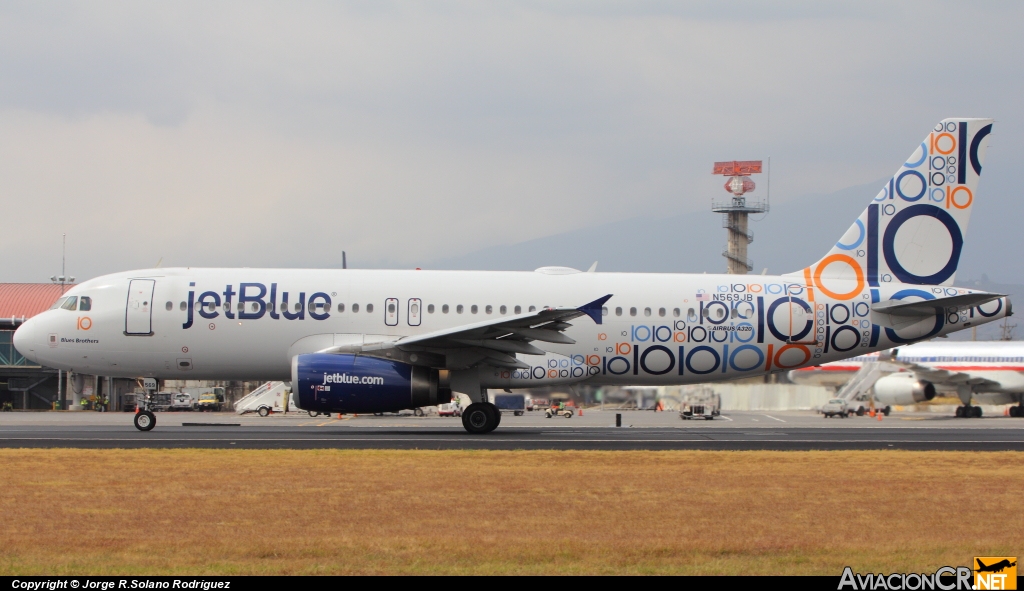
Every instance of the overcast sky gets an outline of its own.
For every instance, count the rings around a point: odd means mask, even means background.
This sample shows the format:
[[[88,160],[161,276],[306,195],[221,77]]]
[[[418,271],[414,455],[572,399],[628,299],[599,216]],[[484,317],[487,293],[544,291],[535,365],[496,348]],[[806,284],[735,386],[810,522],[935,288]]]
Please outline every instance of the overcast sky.
[[[339,266],[342,249],[359,265],[423,266],[464,253],[640,216],[671,215],[706,209],[710,198],[726,196],[710,167],[714,160],[773,158],[772,199],[778,202],[809,194],[824,194],[891,175],[938,120],[953,115],[997,118],[976,206],[1007,208],[1005,219],[1024,219],[1017,162],[1024,160],[1024,118],[1021,113],[1024,2],[907,2],[538,2],[126,2],[48,3],[4,1],[0,6],[0,172],[2,281],[44,281],[60,269],[60,235],[67,232],[69,272],[80,277],[151,266]],[[1010,253],[1020,253],[1020,231],[1006,236]],[[809,210],[801,223],[812,224],[827,212]],[[987,229],[973,224],[966,240]]]

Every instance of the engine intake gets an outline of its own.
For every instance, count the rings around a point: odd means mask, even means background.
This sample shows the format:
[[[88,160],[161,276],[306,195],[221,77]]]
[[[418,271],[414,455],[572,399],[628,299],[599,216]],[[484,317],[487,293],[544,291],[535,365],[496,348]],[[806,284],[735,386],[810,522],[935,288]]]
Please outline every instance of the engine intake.
[[[897,373],[879,379],[874,386],[874,394],[879,403],[885,405],[899,405],[919,403],[932,400],[936,395],[936,389],[932,383],[924,380],[919,380],[913,373]]]
[[[410,365],[402,362],[357,355],[315,353],[295,356],[292,361],[292,381],[298,406],[303,409],[325,412],[356,413],[389,412],[451,402],[452,393],[447,383],[447,371],[443,376],[438,370]]]

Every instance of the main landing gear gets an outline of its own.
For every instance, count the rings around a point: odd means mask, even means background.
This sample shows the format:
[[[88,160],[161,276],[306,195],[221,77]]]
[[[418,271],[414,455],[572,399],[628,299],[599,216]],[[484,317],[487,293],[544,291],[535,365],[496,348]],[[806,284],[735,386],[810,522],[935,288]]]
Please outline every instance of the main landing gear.
[[[956,408],[955,415],[958,418],[981,418],[983,413],[981,407],[971,405],[972,397],[972,388],[968,385],[963,386],[959,386],[957,390],[957,394],[963,405]]]
[[[977,406],[965,405],[956,407],[955,416],[959,418],[981,418],[983,413],[981,407]]]
[[[1015,406],[1011,406],[1009,409],[1009,416],[1016,418],[1024,418],[1024,401]]]
[[[469,433],[476,434],[484,434],[493,431],[501,423],[501,411],[493,404],[485,402],[471,404],[463,411],[462,420],[464,427]]]

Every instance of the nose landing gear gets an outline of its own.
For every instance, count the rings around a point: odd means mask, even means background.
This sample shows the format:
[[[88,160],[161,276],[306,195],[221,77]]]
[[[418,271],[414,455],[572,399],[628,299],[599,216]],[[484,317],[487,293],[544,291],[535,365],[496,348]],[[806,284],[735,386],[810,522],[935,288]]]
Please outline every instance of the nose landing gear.
[[[135,427],[141,431],[150,431],[156,426],[156,418],[154,414],[147,410],[143,410],[136,413],[134,420]]]

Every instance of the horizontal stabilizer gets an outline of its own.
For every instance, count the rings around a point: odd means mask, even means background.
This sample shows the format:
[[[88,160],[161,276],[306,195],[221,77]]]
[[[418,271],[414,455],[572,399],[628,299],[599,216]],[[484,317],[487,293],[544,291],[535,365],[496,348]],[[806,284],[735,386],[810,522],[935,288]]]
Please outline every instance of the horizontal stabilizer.
[[[943,311],[947,308],[956,307],[971,307],[981,305],[1006,296],[1004,294],[982,293],[971,293],[929,300],[908,302],[901,300],[889,300],[877,303],[872,306],[873,311],[886,314],[914,316],[930,316]]]

